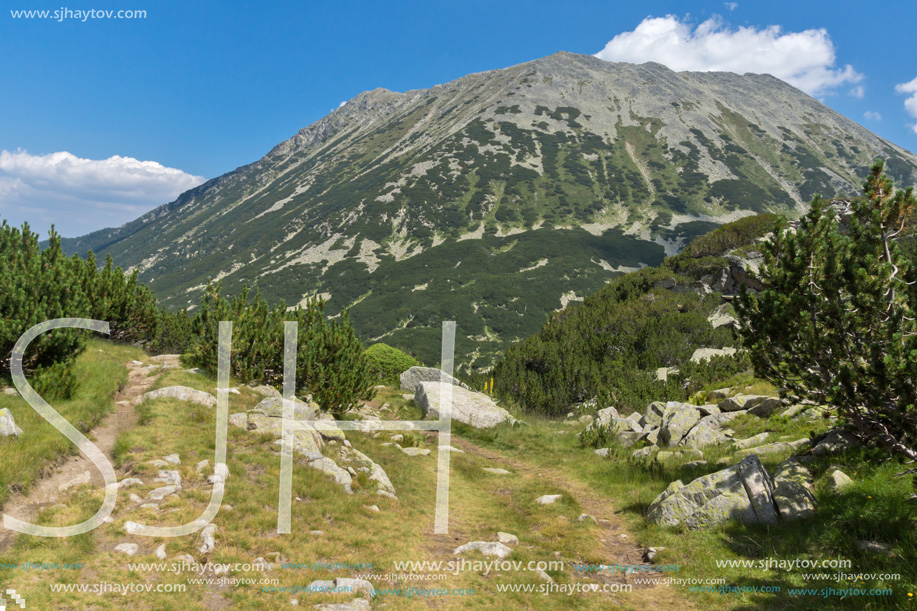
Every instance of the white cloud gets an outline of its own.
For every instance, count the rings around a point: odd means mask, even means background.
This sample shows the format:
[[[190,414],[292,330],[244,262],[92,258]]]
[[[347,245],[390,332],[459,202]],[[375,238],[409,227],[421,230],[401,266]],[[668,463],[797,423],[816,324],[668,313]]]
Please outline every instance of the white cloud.
[[[878,112],[872,111],[866,111],[863,115],[865,119],[872,121],[879,121],[882,119],[882,115]]]
[[[68,152],[60,152],[43,155],[33,155],[21,150],[13,152],[2,150],[0,154],[0,216],[16,226],[27,220],[33,228],[43,235],[53,222],[61,235],[74,236],[105,227],[117,226],[129,221],[158,205],[171,201],[179,194],[204,182],[204,177],[190,175],[180,170],[167,167],[153,161],[141,161],[128,157],[115,156],[102,160],[82,159]]]
[[[738,9],[738,3],[734,2],[725,2],[724,4],[729,11],[734,11],[737,7]]]
[[[917,118],[917,77],[909,82],[896,85],[895,90],[900,93],[907,93],[911,94],[905,101],[904,106],[910,116]]]
[[[813,95],[824,94],[845,83],[857,83],[863,78],[852,66],[836,67],[834,46],[826,30],[814,29],[797,32],[783,32],[780,26],[731,28],[718,17],[709,19],[695,27],[673,15],[644,19],[634,30],[616,35],[596,56],[604,60],[637,63],[652,61],[661,63],[676,71],[726,71],[740,73],[769,73]]]
[[[850,96],[858,99],[862,99],[865,94],[865,87],[861,85],[857,85],[848,92]]]

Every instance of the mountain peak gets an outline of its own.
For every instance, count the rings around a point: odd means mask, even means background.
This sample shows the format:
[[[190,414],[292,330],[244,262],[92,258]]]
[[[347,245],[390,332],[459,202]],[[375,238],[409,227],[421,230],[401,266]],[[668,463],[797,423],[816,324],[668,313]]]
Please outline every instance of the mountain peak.
[[[379,88],[364,92],[277,146],[263,159],[209,182],[122,228],[64,242],[69,251],[91,249],[137,271],[167,305],[194,306],[208,281],[221,280],[226,291],[237,292],[242,285],[257,286],[267,298],[296,304],[318,293],[330,298],[328,312],[335,315],[348,307],[365,340],[417,346],[446,320],[457,320],[462,331],[456,346],[481,368],[511,340],[533,334],[553,311],[601,287],[618,273],[657,263],[718,223],[761,212],[800,213],[814,194],[857,192],[863,171],[880,155],[898,183],[912,184],[917,176],[917,159],[772,76],[673,71],[659,63],[631,64],[607,62],[592,56],[560,52],[501,70],[472,74],[431,88],[400,93]]]

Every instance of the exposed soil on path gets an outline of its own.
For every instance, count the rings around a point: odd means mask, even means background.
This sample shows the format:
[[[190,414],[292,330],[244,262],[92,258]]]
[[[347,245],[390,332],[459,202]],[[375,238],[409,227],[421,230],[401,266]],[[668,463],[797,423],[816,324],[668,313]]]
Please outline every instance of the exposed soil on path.
[[[41,510],[59,503],[69,490],[81,484],[90,483],[101,487],[105,484],[101,474],[87,456],[81,453],[67,458],[47,475],[33,484],[25,495],[19,494],[12,495],[2,508],[3,513],[32,523]],[[135,407],[141,402],[143,393],[149,390],[159,373],[165,368],[178,367],[178,358],[172,354],[152,358],[154,365],[144,367],[142,363],[132,361],[127,363],[128,381],[118,392],[113,400],[115,409],[103,419],[100,425],[91,431],[87,436],[112,462],[116,440],[121,433],[136,426],[137,418]],[[17,533],[0,527],[0,552],[6,551],[13,542]]]
[[[573,497],[585,513],[595,517],[602,533],[599,537],[603,544],[607,564],[641,566],[647,569],[628,574],[607,571],[582,573],[583,577],[595,582],[611,584],[628,584],[633,586],[633,591],[620,596],[628,603],[640,608],[690,610],[696,607],[682,595],[681,586],[665,586],[664,581],[669,575],[651,570],[645,548],[637,544],[633,536],[626,531],[622,519],[614,513],[613,504],[586,485],[570,478],[568,474],[551,468],[521,461],[477,445],[469,441],[453,436],[452,445],[468,453],[480,456],[492,461],[495,467],[501,467],[513,471],[515,477],[534,478],[549,482]],[[635,577],[645,583],[636,583]],[[652,585],[644,582],[654,581]],[[454,534],[450,531],[450,540]]]

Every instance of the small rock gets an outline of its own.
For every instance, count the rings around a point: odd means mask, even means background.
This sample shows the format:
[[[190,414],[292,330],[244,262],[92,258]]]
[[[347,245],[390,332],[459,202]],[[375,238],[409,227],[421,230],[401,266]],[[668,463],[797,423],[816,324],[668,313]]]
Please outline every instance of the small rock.
[[[215,547],[215,533],[217,529],[217,526],[213,524],[209,524],[202,529],[201,538],[201,545],[199,549],[202,553],[207,554],[211,553]]]
[[[504,544],[499,542],[491,542],[475,541],[460,546],[453,551],[454,555],[457,555],[476,550],[481,552],[484,556],[496,556],[501,559],[505,558],[513,551]]]
[[[64,492],[74,487],[81,485],[90,483],[91,479],[91,475],[89,471],[84,471],[82,474],[69,481],[62,484],[58,488],[59,492]]]
[[[212,484],[221,483],[225,483],[225,482],[229,475],[229,470],[225,463],[219,463],[215,466],[214,473],[207,478],[208,483]]]
[[[839,469],[830,473],[827,477],[827,481],[826,485],[829,490],[837,492],[853,484],[853,480]]]
[[[163,483],[167,485],[174,486],[178,490],[182,490],[182,479],[178,470],[161,470],[153,481]]]
[[[165,549],[165,544],[161,544],[154,552],[155,556],[160,560],[166,560],[167,556]]]
[[[370,505],[372,506],[368,506],[368,509],[374,512],[380,512],[380,511],[379,507],[375,505]]]
[[[422,448],[414,447],[407,447],[400,450],[405,454],[411,456],[425,456],[430,454],[432,450]]]
[[[0,410],[0,437],[8,437],[13,436],[18,437],[22,434],[22,430],[16,425],[12,415],[6,407]],[[17,393],[13,388],[13,394]]]
[[[866,540],[857,540],[857,547],[866,552],[887,555],[892,555],[892,546],[884,543]]]
[[[511,474],[509,473],[511,472],[501,468],[483,468],[482,470],[493,474],[502,475],[506,475]]]
[[[143,481],[137,478],[128,478],[121,480],[118,484],[118,488],[124,488],[136,485],[143,485],[144,483]]]
[[[582,522],[587,520],[593,522],[594,524],[598,524],[598,523],[597,519],[593,516],[589,514],[580,514],[577,519],[577,521]]]
[[[600,448],[602,449],[598,449],[594,450],[594,453],[599,456],[603,457],[607,457],[610,449],[608,448]]]
[[[562,498],[562,494],[558,494],[554,495],[544,495],[536,499],[535,502],[541,505],[545,505],[552,504],[556,502]]]
[[[514,545],[519,543],[518,537],[512,534],[507,533],[503,532],[498,532],[498,541],[503,544],[508,545]]]
[[[209,465],[209,460],[206,459],[201,461],[196,465],[196,472],[199,473],[203,472]]]
[[[172,454],[163,458],[165,462],[175,465],[180,465],[181,461],[178,454]]]
[[[117,545],[114,549],[115,552],[119,552],[125,554],[129,556],[134,556],[138,552],[139,548],[138,544],[130,543],[124,543]]]
[[[536,567],[535,573],[543,580],[549,583],[555,583],[553,579],[542,569]]]
[[[169,485],[161,487],[155,489],[149,493],[149,497],[153,500],[159,501],[165,498],[165,497],[176,493],[178,489],[175,485]]]

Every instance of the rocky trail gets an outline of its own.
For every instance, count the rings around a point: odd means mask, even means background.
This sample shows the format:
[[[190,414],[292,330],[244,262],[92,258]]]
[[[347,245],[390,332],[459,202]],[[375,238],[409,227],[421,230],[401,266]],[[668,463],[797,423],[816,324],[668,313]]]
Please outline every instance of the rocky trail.
[[[678,589],[665,587],[662,581],[667,575],[648,568],[651,563],[647,555],[647,549],[638,544],[632,535],[628,533],[623,521],[616,513],[614,505],[609,499],[601,496],[585,484],[574,479],[560,470],[512,458],[457,437],[453,437],[452,445],[468,454],[482,457],[493,463],[494,467],[503,468],[510,471],[512,477],[527,479],[538,479],[562,490],[579,504],[584,514],[594,517],[597,525],[601,529],[600,540],[603,544],[606,565],[646,566],[645,570],[628,573],[601,571],[576,573],[571,565],[568,569],[569,574],[588,581],[611,584],[630,584],[634,589],[626,595],[627,602],[639,606],[643,603],[654,609],[695,609],[694,605],[681,596]],[[448,545],[455,545],[450,536]]]
[[[119,390],[113,400],[115,409],[103,419],[99,426],[92,430],[87,436],[112,462],[116,440],[121,433],[135,427],[138,419],[135,407],[141,402],[143,394],[151,387],[159,373],[167,368],[178,367],[178,358],[175,354],[151,358],[154,364],[147,366],[138,361],[127,362],[128,382]],[[101,474],[85,454],[78,454],[67,457],[44,477],[33,485],[26,494],[14,494],[2,507],[4,513],[32,523],[41,510],[56,504],[71,490],[82,484],[91,483],[102,487],[104,483]],[[0,529],[0,553],[12,546],[16,534],[13,530]]]

